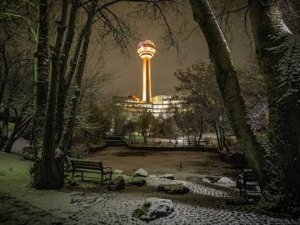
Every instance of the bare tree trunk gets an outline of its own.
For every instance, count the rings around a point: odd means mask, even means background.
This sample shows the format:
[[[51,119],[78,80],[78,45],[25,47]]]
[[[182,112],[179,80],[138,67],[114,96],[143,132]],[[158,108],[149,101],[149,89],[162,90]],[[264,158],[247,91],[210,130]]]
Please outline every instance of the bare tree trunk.
[[[5,44],[3,43],[1,43],[0,48],[0,73],[1,77],[0,78],[0,106],[1,106],[6,85],[7,85],[7,82],[9,70],[8,62],[6,56],[6,51]],[[0,142],[0,147],[1,149],[7,140],[8,136],[8,123],[9,113],[9,109],[6,105],[1,115],[2,117],[2,126],[0,127],[1,131]]]
[[[74,50],[73,56],[70,62],[68,73],[66,75],[67,69],[68,61],[72,44],[74,37],[76,25],[76,21],[78,10],[78,0],[73,0],[72,5],[70,12],[67,32],[62,51],[60,58],[59,82],[58,93],[57,109],[56,118],[56,143],[59,143],[63,132],[64,122],[64,115],[66,100],[68,92],[75,70],[79,54],[80,49],[83,39],[83,35],[84,34],[80,33]]]
[[[230,122],[244,153],[245,157],[258,176],[260,183],[263,184],[263,177],[262,170],[263,166],[262,159],[263,149],[256,139],[250,127],[248,122],[246,109],[243,97],[242,97],[240,88],[235,69],[233,65],[232,58],[227,43],[208,2],[208,0],[190,0],[194,16],[194,20],[198,23],[206,39],[209,49],[211,60],[214,62],[216,78]]]
[[[197,142],[197,146],[200,146],[203,133],[203,121],[201,118],[200,125],[200,129],[198,138]]]
[[[221,134],[220,136],[218,127],[217,122],[214,122],[213,127],[214,127],[217,139],[217,141],[218,147],[220,151],[224,149],[223,148],[221,140]]]
[[[190,133],[188,129],[187,134],[188,146],[190,146],[191,145],[190,140]]]
[[[8,153],[10,153],[12,149],[12,147],[16,140],[22,136],[20,135],[23,135],[25,130],[26,130],[30,123],[32,118],[31,116],[24,116],[23,114],[25,113],[26,107],[24,107],[18,116],[17,113],[15,113],[17,118],[13,129],[8,139],[5,143],[3,147],[4,151]]]
[[[52,176],[52,179],[44,179],[44,182],[41,179],[42,187],[51,188],[58,188],[62,187],[64,179],[63,174],[58,173],[57,166],[57,162],[54,161],[55,157],[55,150],[56,144],[55,140],[56,134],[56,123],[55,118],[57,99],[57,90],[58,86],[57,81],[58,81],[59,65],[59,61],[62,45],[64,34],[68,5],[67,1],[63,1],[63,6],[61,14],[61,19],[57,23],[57,32],[55,44],[54,48],[52,49],[51,56],[50,84],[49,88],[47,105],[46,118],[45,124],[43,146],[42,165],[48,164],[49,166],[46,171],[44,167],[40,174],[46,173],[40,177],[42,179],[46,176]],[[50,161],[48,163],[45,161]]]
[[[9,122],[9,108],[7,104],[6,104],[4,109],[2,113],[2,122],[1,133],[1,137],[0,148],[2,149],[3,145],[4,146],[8,139],[9,134],[8,130]]]
[[[6,56],[6,50],[5,45],[4,43],[0,45],[0,65],[1,63],[0,71],[1,69],[0,73],[1,77],[0,78],[0,105],[1,105],[3,100],[3,96],[7,82],[9,70],[8,62]]]
[[[43,131],[45,119],[46,103],[47,99],[48,79],[49,66],[48,45],[48,36],[49,38],[48,29],[49,25],[48,16],[48,0],[39,0],[39,17],[37,37],[37,42],[35,56],[35,76],[34,97],[35,95],[34,104],[34,116],[32,136],[32,143],[34,148],[35,154],[36,159],[38,154],[41,150],[42,146]]]
[[[230,152],[230,150],[231,150],[229,145],[228,143],[228,139],[226,138],[226,134],[223,127],[219,125],[219,130],[220,136],[222,147],[223,148],[225,148],[226,152]]]
[[[281,13],[278,8],[279,0],[267,0],[263,1],[253,0],[251,3],[251,18],[256,47],[261,69],[264,73],[267,85],[267,89],[269,109],[269,131],[268,135],[269,141],[269,146],[266,158],[266,171],[269,182],[266,190],[272,195],[280,195],[284,197],[278,198],[277,207],[286,210],[290,209],[288,205],[292,202],[300,203],[300,121],[299,117],[300,113],[300,81],[299,76],[300,54],[300,36],[292,34],[283,22]]]
[[[57,77],[59,70],[59,56],[61,51],[62,41],[64,36],[65,22],[67,14],[67,9],[68,3],[64,0],[60,21],[57,22],[57,32],[55,44],[51,52],[51,62],[50,79],[48,96],[47,101],[46,115],[45,122],[43,142],[41,160],[36,162],[36,166],[38,176],[35,177],[35,183],[37,188],[44,189],[60,188],[63,184],[63,174],[58,174],[55,161],[55,130],[56,126],[55,121],[55,117],[57,97]],[[42,5],[42,1],[40,1],[40,8]],[[47,4],[47,1],[44,3]]]
[[[68,119],[67,124],[62,137],[59,144],[59,148],[64,152],[67,152],[69,145],[73,135],[75,126],[78,103],[80,97],[81,91],[81,84],[86,62],[88,48],[89,46],[90,38],[92,30],[93,19],[94,19],[96,12],[97,0],[93,0],[90,7],[88,14],[88,17],[85,25],[82,31],[82,35],[84,36],[83,46],[82,46],[78,62],[78,65],[75,80],[75,85],[73,94],[71,99],[70,116]]]
[[[142,134],[143,136],[144,141],[142,142],[145,144],[147,144],[147,134],[146,130],[143,130]],[[171,142],[170,138],[169,141],[170,142]]]
[[[6,149],[4,147],[9,138],[9,127],[10,109],[10,105],[12,101],[13,95],[12,97],[13,93],[12,91],[11,94],[10,92],[6,101],[2,115],[2,122],[1,139],[0,148]]]

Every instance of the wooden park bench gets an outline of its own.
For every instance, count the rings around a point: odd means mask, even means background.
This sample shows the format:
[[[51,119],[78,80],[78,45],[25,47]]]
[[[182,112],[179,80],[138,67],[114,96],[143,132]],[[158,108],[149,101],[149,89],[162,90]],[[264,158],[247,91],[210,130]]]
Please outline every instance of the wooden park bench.
[[[102,185],[104,180],[104,176],[105,175],[110,175],[105,180],[107,180],[111,181],[112,177],[112,168],[110,167],[103,167],[103,163],[101,162],[92,161],[76,160],[71,160],[72,168],[72,176],[73,178],[76,172],[80,172],[81,174],[81,179],[83,182],[84,173],[99,173],[100,175],[100,181]],[[94,178],[95,180],[95,177],[87,177],[90,178]]]
[[[124,140],[121,136],[109,136],[105,138],[105,142],[107,146],[126,146],[126,142]]]
[[[261,197],[261,190],[255,174],[251,169],[244,169],[242,173],[240,174],[238,179],[237,180],[237,187],[239,188],[240,194],[247,202],[256,201],[260,199]]]

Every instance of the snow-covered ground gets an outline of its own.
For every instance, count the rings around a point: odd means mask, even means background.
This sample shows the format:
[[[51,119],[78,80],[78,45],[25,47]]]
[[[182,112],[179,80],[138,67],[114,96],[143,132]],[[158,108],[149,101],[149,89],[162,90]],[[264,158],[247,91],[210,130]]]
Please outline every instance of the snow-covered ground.
[[[253,225],[259,224],[263,225],[267,224],[278,225],[300,224],[300,220],[283,219],[257,214],[253,212],[248,212],[240,208],[228,207],[224,207],[225,198],[233,192],[228,189],[193,181],[183,181],[163,179],[153,176],[146,178],[147,182],[147,186],[141,187],[126,187],[124,190],[116,192],[108,191],[105,186],[100,187],[93,184],[85,183],[76,187],[68,187],[58,191],[39,191],[30,187],[29,182],[30,178],[28,172],[31,162],[20,160],[19,156],[0,152],[0,224],[7,225],[22,224],[39,225],[47,224],[86,225],[98,224],[115,225],[153,224],[162,225],[171,225],[176,224],[185,225],[230,225],[246,224]],[[145,202],[148,197],[157,197],[172,200],[175,206],[175,212],[169,216],[148,222],[143,221],[133,216],[134,210]],[[191,193],[179,196],[159,193],[156,188],[158,184],[166,184],[179,183],[182,182],[191,189]]]
[[[275,225],[294,224],[299,224],[299,221],[295,221],[291,220],[274,218],[261,215],[257,215],[253,213],[244,213],[236,211],[223,210],[193,206],[188,204],[179,203],[175,203],[175,213],[169,217],[161,218],[155,221],[145,222],[133,217],[132,213],[137,206],[144,203],[145,199],[141,198],[132,198],[132,196],[113,194],[104,194],[99,196],[99,194],[92,194],[88,195],[81,193],[77,193],[71,196],[78,208],[78,211],[70,216],[73,221],[65,223],[68,224],[82,224],[83,220],[87,224],[147,224],[164,225],[162,224],[170,225],[176,224],[181,225],[185,224],[196,225],[216,225],[249,224],[253,225],[258,224],[264,225],[269,224]]]

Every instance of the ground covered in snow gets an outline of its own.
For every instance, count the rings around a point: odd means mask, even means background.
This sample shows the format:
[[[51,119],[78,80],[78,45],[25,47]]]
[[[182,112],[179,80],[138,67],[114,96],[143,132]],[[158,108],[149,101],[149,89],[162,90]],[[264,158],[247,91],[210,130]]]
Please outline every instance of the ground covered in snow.
[[[191,166],[186,172],[182,167],[177,170],[176,167],[169,168],[163,164],[161,172],[156,168],[147,168],[147,164],[144,163],[143,168],[153,175],[146,178],[147,185],[142,187],[128,186],[123,190],[114,192],[108,191],[107,186],[100,186],[94,183],[86,182],[78,182],[78,186],[68,186],[59,191],[39,191],[30,187],[30,177],[28,171],[32,163],[20,159],[18,155],[0,153],[0,224],[8,225],[21,224],[64,224],[68,225],[99,224],[105,224],[109,225],[120,224],[122,225],[145,224],[169,225],[178,224],[228,225],[246,225],[266,224],[279,225],[300,224],[300,221],[286,218],[278,218],[257,213],[254,206],[241,205],[237,206],[226,204],[226,200],[237,193],[231,188],[205,182],[202,181],[202,174],[194,173]],[[143,221],[133,216],[133,212],[144,203],[147,198],[153,198],[153,197],[172,200],[176,210],[168,216],[157,219],[149,222]],[[173,184],[175,183],[183,183],[190,188],[191,192],[183,195],[171,195],[158,192],[156,187],[160,184]],[[177,180],[170,180],[158,177],[161,173],[172,172]],[[131,175],[130,171],[135,168],[121,168],[113,167],[116,169],[122,169],[129,175]],[[188,161],[193,158],[190,154],[187,158],[182,157],[181,161]],[[128,163],[137,163],[132,158],[127,157]],[[194,155],[194,158],[201,157],[201,153]],[[126,164],[124,161],[119,165],[123,166]],[[196,172],[199,168],[194,168]],[[111,151],[115,153],[117,150]]]

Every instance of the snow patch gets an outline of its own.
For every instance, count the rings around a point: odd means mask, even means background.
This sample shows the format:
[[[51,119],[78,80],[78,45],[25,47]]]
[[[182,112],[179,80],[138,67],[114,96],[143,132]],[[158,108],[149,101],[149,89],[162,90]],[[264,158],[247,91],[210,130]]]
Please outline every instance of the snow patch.
[[[140,219],[145,221],[149,221],[157,219],[161,217],[166,217],[174,213],[175,209],[174,205],[172,201],[173,200],[166,199],[162,199],[154,197],[146,199],[146,200],[142,207],[135,210],[134,214]]]
[[[229,178],[227,177],[222,177],[217,181],[217,185],[218,184],[225,187],[234,187],[236,186],[236,182],[235,182]]]

